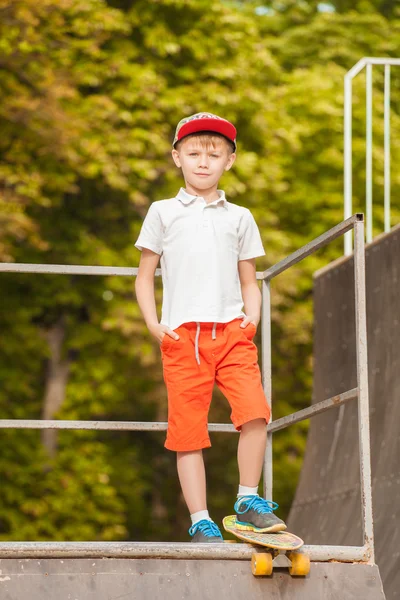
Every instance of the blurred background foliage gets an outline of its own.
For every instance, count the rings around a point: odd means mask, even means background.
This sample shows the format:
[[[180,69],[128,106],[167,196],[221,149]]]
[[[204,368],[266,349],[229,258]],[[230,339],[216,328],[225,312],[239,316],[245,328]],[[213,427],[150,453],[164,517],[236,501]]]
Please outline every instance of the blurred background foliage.
[[[184,182],[169,153],[176,124],[183,116],[207,109],[233,121],[238,129],[237,161],[220,183],[230,201],[250,208],[259,226],[267,254],[256,262],[260,272],[343,219],[343,76],[363,56],[400,56],[400,12],[396,1],[328,2],[286,0],[266,2],[195,0],[0,0],[0,260],[4,262],[137,266],[141,254],[133,247],[150,202],[174,196]],[[148,333],[135,300],[133,281],[127,277],[3,274],[0,301],[0,418],[43,418],[166,421],[167,403],[158,343]],[[3,430],[0,436],[0,540],[187,540],[190,520],[179,489],[174,454],[163,448],[165,433],[139,433]],[[309,405],[312,394],[312,272],[343,254],[342,238],[275,279],[272,286],[273,320],[273,410],[275,418]],[[237,489],[236,435],[213,434],[211,448],[205,452],[210,512],[216,522],[231,512]],[[287,517],[301,466],[308,426],[307,421],[277,434],[274,441],[274,498],[280,505],[280,516]],[[383,70],[374,68],[374,234],[383,231]],[[365,77],[361,73],[354,82],[354,211],[364,211],[365,167]],[[391,128],[393,165],[398,164],[400,149],[400,85],[393,68]],[[229,422],[229,405],[216,387],[209,421]],[[392,169],[392,198],[399,197],[400,175]],[[156,278],[157,303],[161,311],[162,287]],[[399,222],[399,209],[393,206],[393,223]]]

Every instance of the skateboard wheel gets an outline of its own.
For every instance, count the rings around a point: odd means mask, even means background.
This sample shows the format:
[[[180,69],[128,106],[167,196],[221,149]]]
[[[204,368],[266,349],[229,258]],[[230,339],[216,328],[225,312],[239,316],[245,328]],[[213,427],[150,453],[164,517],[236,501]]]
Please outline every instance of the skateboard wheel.
[[[267,576],[272,574],[273,568],[273,562],[272,555],[269,553],[254,552],[252,555],[251,563],[253,575],[258,576]]]
[[[237,543],[237,540],[224,540],[224,543]]]
[[[291,553],[287,556],[291,562],[291,566],[289,568],[289,572],[291,576],[305,576],[309,573],[310,569],[310,558],[306,554],[296,553]]]

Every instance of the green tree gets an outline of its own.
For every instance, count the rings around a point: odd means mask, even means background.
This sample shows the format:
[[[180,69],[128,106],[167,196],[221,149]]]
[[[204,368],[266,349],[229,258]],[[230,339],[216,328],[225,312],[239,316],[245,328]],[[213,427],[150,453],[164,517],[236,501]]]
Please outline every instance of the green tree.
[[[399,56],[399,21],[394,10],[390,22],[380,10],[358,11],[337,7],[336,12],[320,12],[317,3],[282,3],[263,13],[257,3],[198,0],[103,1],[2,0],[0,45],[0,259],[10,262],[131,266],[138,265],[139,253],[133,245],[150,202],[174,196],[183,181],[169,154],[175,127],[181,116],[207,109],[233,120],[238,129],[238,160],[220,182],[230,200],[251,209],[259,225],[268,255],[257,262],[258,270],[265,269],[342,219],[342,144],[343,74],[364,55]],[[148,334],[136,304],[131,278],[3,273],[0,306],[0,412],[6,418],[47,418],[164,421],[168,413],[158,345]],[[163,450],[164,433],[22,432],[2,432],[0,537],[7,539],[187,539],[186,514],[176,475],[174,454]],[[312,272],[343,252],[341,240],[273,280],[273,405],[274,419],[310,403],[312,385]],[[206,452],[210,508],[215,519],[224,516],[233,502],[237,487],[236,435],[212,435],[213,448]],[[300,424],[275,435],[275,497],[285,518],[294,491],[304,449],[307,424]],[[365,179],[365,101],[361,74],[354,83],[354,210],[363,210]],[[382,73],[375,70],[374,198],[382,197]],[[392,149],[394,165],[399,158],[399,86],[394,79],[392,98]],[[209,420],[229,421],[227,403],[217,389]],[[393,198],[398,195],[399,174],[392,172]],[[376,232],[382,229],[382,208],[377,206]],[[156,296],[161,303],[161,282],[157,277]],[[393,207],[394,223],[399,221],[399,208]]]

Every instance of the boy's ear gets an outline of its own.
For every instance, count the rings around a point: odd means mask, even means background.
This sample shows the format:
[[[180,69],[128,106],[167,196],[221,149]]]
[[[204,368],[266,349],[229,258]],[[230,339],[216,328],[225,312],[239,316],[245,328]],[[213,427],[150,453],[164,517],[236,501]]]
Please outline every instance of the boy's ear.
[[[171,153],[174,161],[177,167],[181,167],[180,161],[179,158],[179,154],[177,150],[175,149],[173,149]]]
[[[225,170],[229,170],[233,164],[236,158],[236,154],[234,153],[233,152],[230,156],[228,161],[225,167]]]

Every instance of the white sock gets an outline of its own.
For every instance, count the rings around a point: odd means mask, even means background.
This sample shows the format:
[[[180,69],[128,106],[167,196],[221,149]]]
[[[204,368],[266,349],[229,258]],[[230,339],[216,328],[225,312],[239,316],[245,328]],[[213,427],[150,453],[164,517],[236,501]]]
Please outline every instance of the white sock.
[[[243,486],[239,484],[238,494],[237,495],[238,497],[244,495],[258,495],[258,486],[254,487],[251,487]]]
[[[190,515],[192,521],[192,525],[193,525],[203,519],[206,519],[212,521],[212,519],[210,518],[208,510],[201,510]]]

